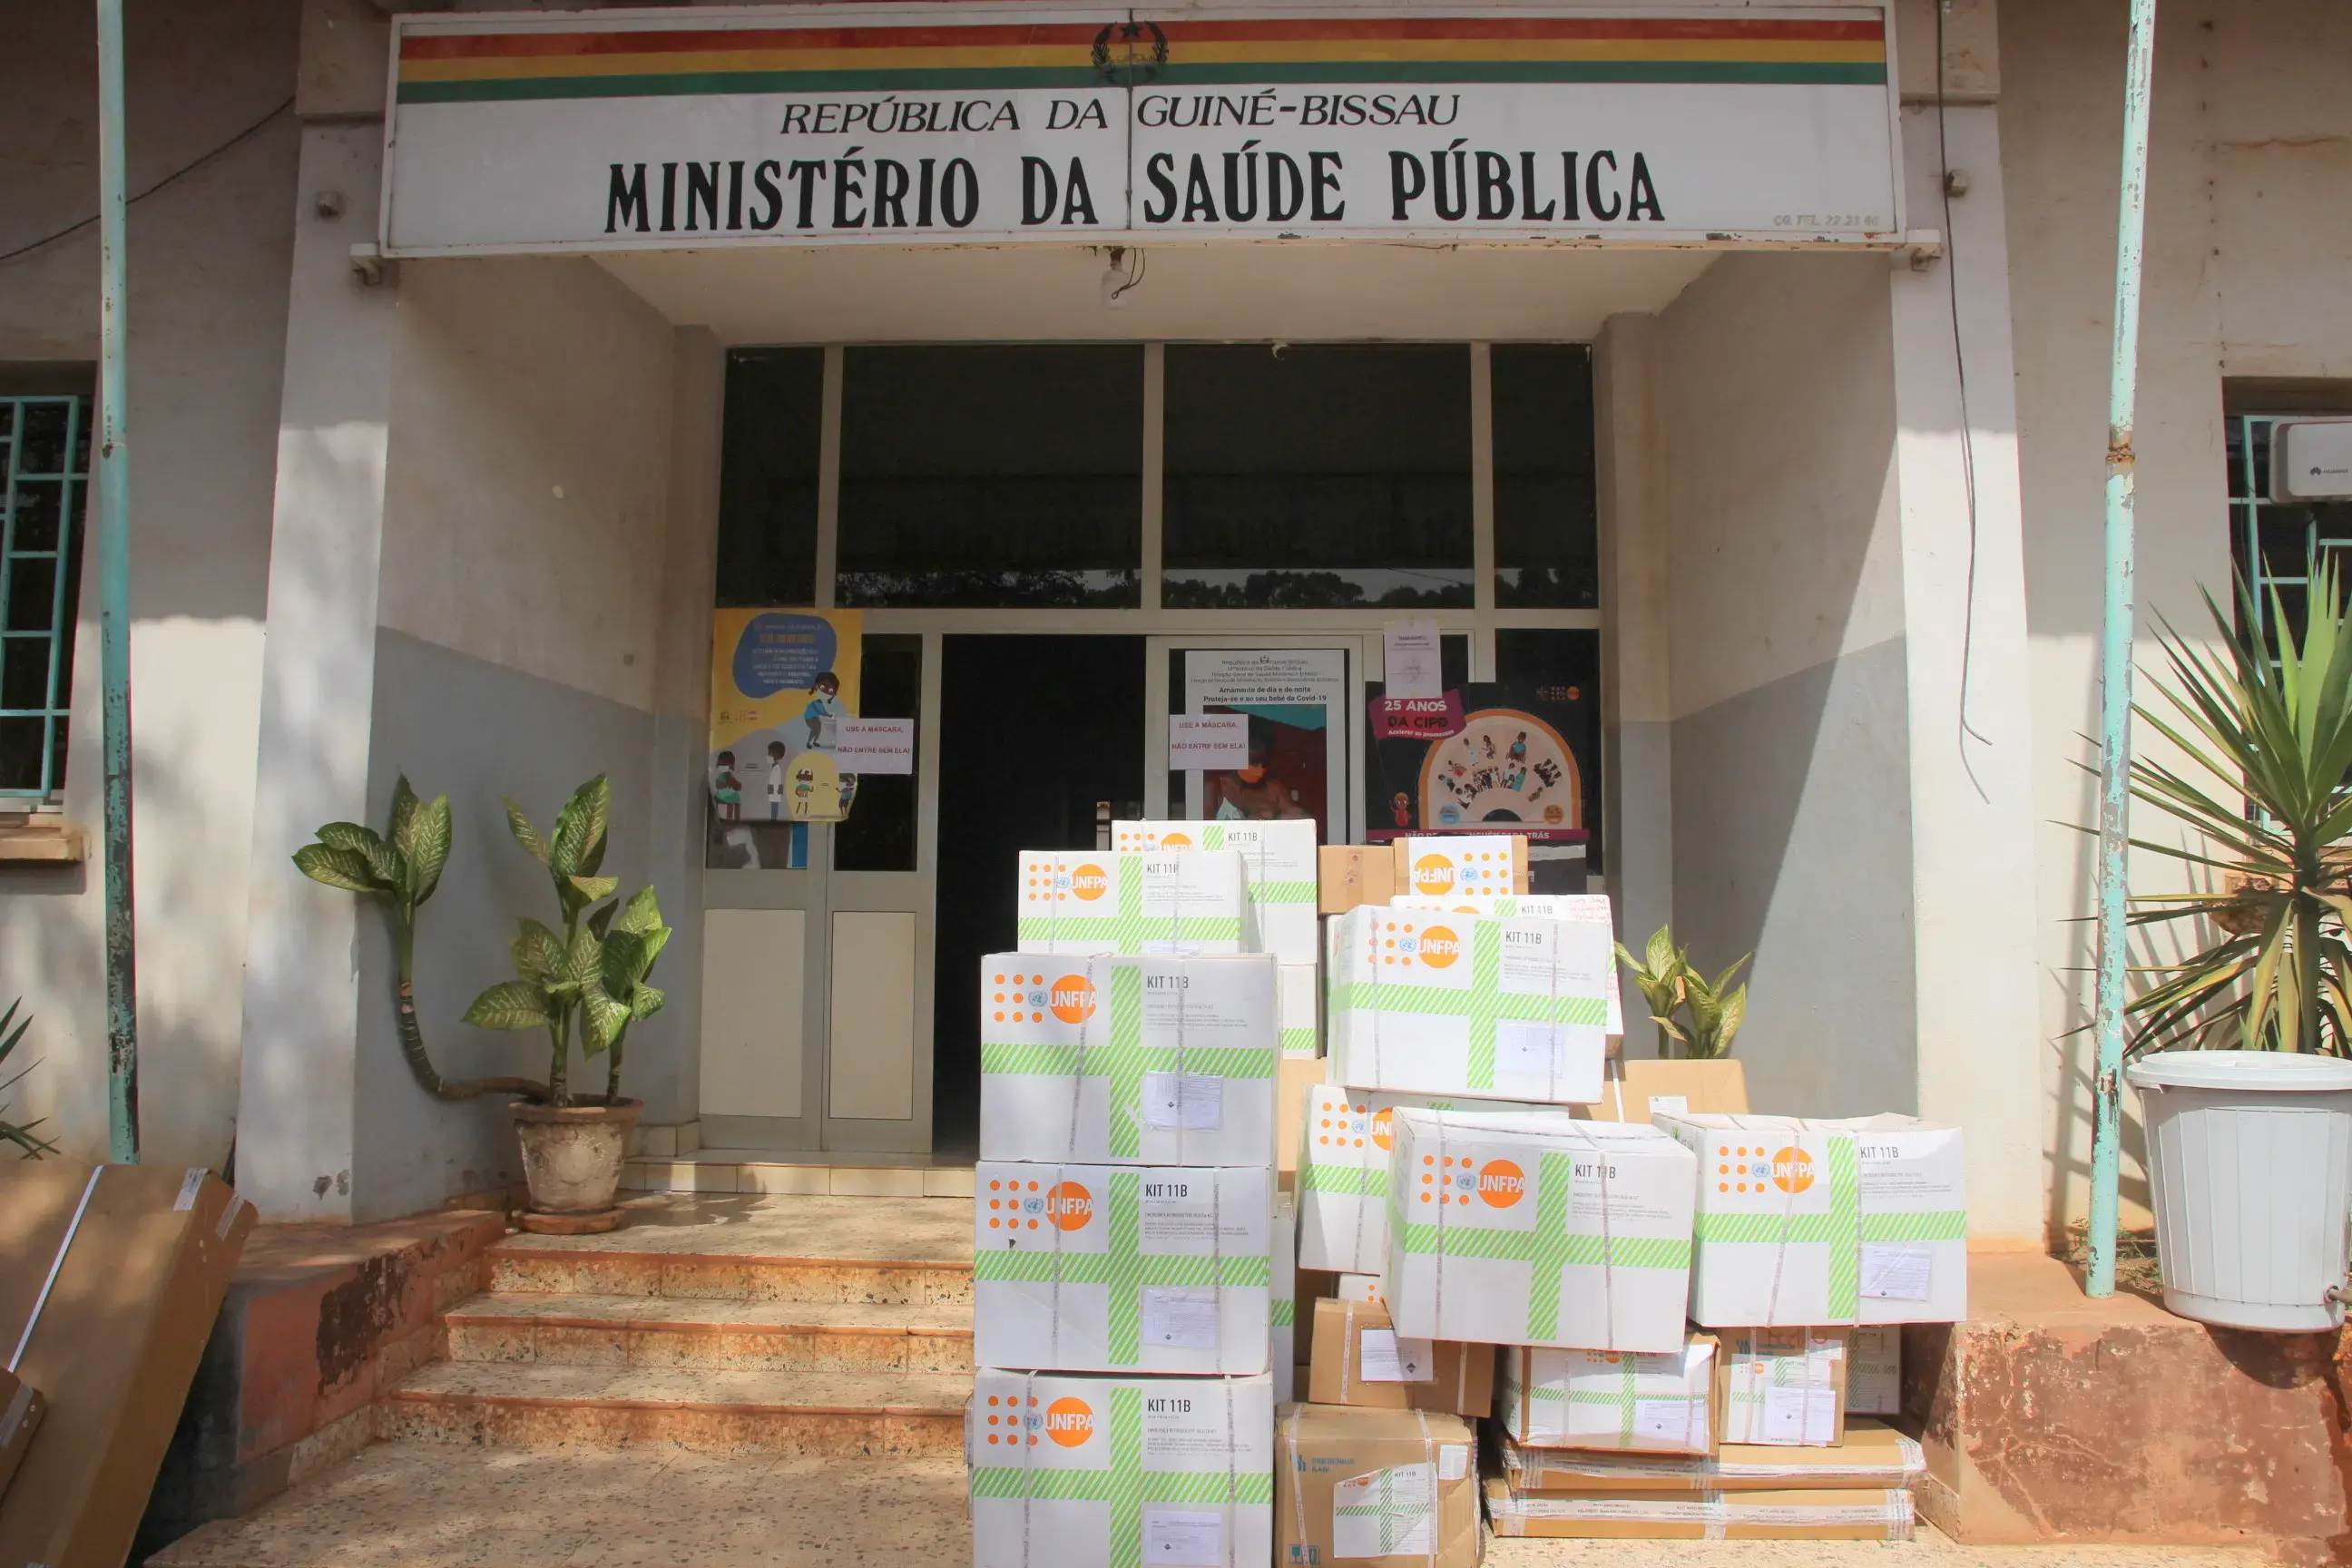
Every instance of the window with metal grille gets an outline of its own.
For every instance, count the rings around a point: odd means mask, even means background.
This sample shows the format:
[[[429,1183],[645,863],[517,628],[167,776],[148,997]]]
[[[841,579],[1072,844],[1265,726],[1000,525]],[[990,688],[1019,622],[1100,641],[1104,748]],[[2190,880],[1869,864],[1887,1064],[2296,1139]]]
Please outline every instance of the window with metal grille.
[[[2289,632],[2299,638],[2304,624],[2309,565],[2315,556],[2352,550],[2352,503],[2272,500],[2270,479],[2273,434],[2277,426],[2292,419],[2322,416],[2310,412],[2232,413],[2228,418],[2228,481],[2232,554],[2236,569],[2253,592],[2263,640],[2275,657],[2279,643],[2278,612],[2284,610]],[[2339,574],[2352,563],[2338,562]]]
[[[89,484],[90,400],[80,395],[0,396],[0,809],[41,804],[58,797],[63,784],[83,526]]]

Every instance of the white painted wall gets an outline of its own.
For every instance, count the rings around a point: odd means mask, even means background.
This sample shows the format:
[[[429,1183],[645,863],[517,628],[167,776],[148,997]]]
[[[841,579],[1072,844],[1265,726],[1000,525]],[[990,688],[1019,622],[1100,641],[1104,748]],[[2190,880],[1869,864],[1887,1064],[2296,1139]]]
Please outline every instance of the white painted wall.
[[[137,192],[265,120],[255,133],[131,206],[129,225],[131,593],[142,1129],[149,1160],[223,1165],[236,1131],[247,917],[246,850],[252,818],[265,596],[294,199],[297,130],[290,113],[269,117],[294,91],[297,8],[291,0],[131,0],[126,14],[129,187]],[[96,862],[67,871],[0,868],[0,1001],[21,993],[35,1019],[26,1049],[40,1064],[17,1092],[16,1112],[42,1118],[69,1154],[103,1158],[108,1143],[101,876]],[[97,207],[95,20],[88,5],[0,6],[0,252],[12,251],[94,216]],[[99,356],[98,251],[94,226],[0,264],[0,385],[12,367],[94,366]],[[86,555],[65,812],[95,837],[100,821],[97,571]]]
[[[2158,24],[2137,434],[2139,666],[2150,668],[2158,615],[2193,633],[2205,624],[2199,588],[2226,593],[2231,567],[2225,510],[2223,379],[2352,377],[2352,300],[2343,288],[2352,243],[2352,104],[2344,92],[2342,62],[2352,58],[2352,12],[2325,0],[2167,0]],[[2094,785],[2076,765],[2094,759],[2081,736],[2095,732],[2103,466],[2126,16],[2123,0],[2048,0],[2003,11],[2003,142],[2036,726],[2041,1047],[2053,1228],[2085,1213],[2090,1146],[2087,1032],[2093,896],[2091,841],[2067,826],[2093,820]],[[2126,1091],[2126,1219],[2144,1199],[2136,1102]],[[2136,890],[2177,888],[2179,873],[2158,857],[2140,856],[2132,868]]]

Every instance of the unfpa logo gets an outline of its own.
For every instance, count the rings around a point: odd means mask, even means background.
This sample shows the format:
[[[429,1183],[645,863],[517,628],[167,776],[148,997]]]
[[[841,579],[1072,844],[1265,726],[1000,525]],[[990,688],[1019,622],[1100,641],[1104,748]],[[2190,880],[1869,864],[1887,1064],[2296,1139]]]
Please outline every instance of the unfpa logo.
[[[1089,901],[1101,898],[1109,887],[1109,876],[1100,866],[1087,862],[1076,868],[1069,873],[1067,880],[1070,893],[1077,899]]]
[[[1514,1205],[1525,1195],[1526,1183],[1523,1170],[1508,1160],[1496,1160],[1488,1163],[1478,1171],[1477,1194],[1488,1206],[1506,1209]]]
[[[1452,860],[1444,856],[1433,853],[1423,856],[1412,867],[1412,880],[1415,892],[1431,895],[1443,894],[1452,889],[1457,878]]]
[[[1192,847],[1193,841],[1189,836],[1180,832],[1171,832],[1162,837],[1158,847],[1164,850]]]
[[[1096,989],[1088,979],[1081,974],[1067,974],[1055,981],[1051,989],[1049,1003],[1050,1009],[1057,1019],[1066,1024],[1080,1024],[1091,1017],[1096,1008]]]
[[[1077,1447],[1088,1441],[1094,1434],[1095,1419],[1089,1405],[1078,1397],[1069,1396],[1054,1401],[1047,1408],[1045,1419],[1045,1433],[1052,1441],[1066,1447]]]
[[[1801,1148],[1790,1146],[1780,1149],[1772,1156],[1771,1179],[1775,1186],[1789,1194],[1801,1194],[1808,1190],[1814,1181],[1814,1163],[1811,1156]]]
[[[1082,1230],[1091,1220],[1095,1209],[1090,1191],[1076,1182],[1065,1181],[1049,1192],[1045,1201],[1046,1216],[1064,1232]]]
[[[1393,1132],[1393,1109],[1384,1108],[1371,1115],[1370,1125],[1370,1133],[1376,1146],[1383,1152],[1392,1149]]]
[[[1444,969],[1451,966],[1460,956],[1461,947],[1457,934],[1449,928],[1432,925],[1420,932],[1416,942],[1416,952],[1422,962],[1433,968]]]

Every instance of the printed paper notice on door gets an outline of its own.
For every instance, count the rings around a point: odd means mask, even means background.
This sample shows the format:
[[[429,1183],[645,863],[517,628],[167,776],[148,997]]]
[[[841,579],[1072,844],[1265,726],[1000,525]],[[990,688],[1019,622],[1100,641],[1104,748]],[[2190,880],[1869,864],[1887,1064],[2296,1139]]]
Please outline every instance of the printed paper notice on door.
[[[1248,765],[1248,717],[1244,713],[1222,714],[1173,714],[1169,717],[1169,766],[1171,771],[1216,771],[1240,769]]]
[[[1433,619],[1415,619],[1390,622],[1383,627],[1384,693],[1389,698],[1402,700],[1432,700],[1444,695],[1439,627]]]
[[[836,724],[835,763],[840,772],[861,774],[910,774],[914,772],[915,721],[908,718],[859,719],[844,717]]]

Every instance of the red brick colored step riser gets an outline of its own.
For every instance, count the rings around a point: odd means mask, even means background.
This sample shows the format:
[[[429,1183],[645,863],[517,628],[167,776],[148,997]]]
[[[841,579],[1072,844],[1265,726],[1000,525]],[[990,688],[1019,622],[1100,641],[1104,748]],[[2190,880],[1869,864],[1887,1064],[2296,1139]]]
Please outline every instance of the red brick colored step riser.
[[[621,1324],[606,1320],[473,1314],[447,1319],[448,1360],[463,1363],[506,1363],[637,1368],[706,1367],[772,1372],[893,1373],[964,1374],[973,1370],[971,1331],[916,1331],[801,1326],[636,1323]]]
[[[615,1449],[641,1446],[674,1447],[708,1454],[765,1453],[792,1457],[955,1456],[961,1452],[962,1419],[961,1412],[865,1410],[481,1396],[399,1392],[387,1396],[376,1410],[379,1438],[447,1441],[501,1447]]]
[[[497,1293],[604,1295],[712,1300],[929,1305],[969,1304],[972,1295],[969,1263],[886,1263],[688,1255],[566,1252],[535,1249],[499,1249],[492,1253],[490,1289]]]

